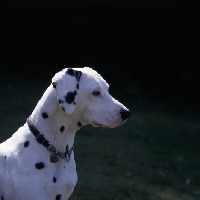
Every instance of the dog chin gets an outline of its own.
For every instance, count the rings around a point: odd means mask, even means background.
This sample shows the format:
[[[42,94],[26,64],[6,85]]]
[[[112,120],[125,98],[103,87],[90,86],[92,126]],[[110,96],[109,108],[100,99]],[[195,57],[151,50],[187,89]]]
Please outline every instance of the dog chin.
[[[93,127],[100,127],[111,128],[115,128],[119,126],[120,125],[122,124],[112,125],[106,125],[100,124],[96,122],[92,122]]]

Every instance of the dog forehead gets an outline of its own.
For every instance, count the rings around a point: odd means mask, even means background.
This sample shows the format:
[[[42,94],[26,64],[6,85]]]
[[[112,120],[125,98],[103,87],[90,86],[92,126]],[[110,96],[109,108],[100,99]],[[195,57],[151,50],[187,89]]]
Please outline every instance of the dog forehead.
[[[88,88],[95,87],[95,86],[98,87],[105,88],[105,89],[109,87],[108,83],[97,73],[85,73],[83,72],[80,82],[81,87],[83,85]]]

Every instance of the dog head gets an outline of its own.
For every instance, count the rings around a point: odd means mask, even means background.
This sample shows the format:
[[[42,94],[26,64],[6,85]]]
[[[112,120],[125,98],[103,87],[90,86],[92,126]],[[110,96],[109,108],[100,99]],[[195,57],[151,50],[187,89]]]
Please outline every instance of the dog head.
[[[81,119],[86,124],[91,124],[96,127],[115,127],[123,123],[130,116],[131,112],[122,104],[113,98],[109,93],[109,86],[105,80],[95,71],[90,68],[86,67],[84,68],[64,69],[64,70],[56,74],[52,80],[53,87],[57,90],[57,97],[60,105],[64,112],[69,115],[73,113]]]

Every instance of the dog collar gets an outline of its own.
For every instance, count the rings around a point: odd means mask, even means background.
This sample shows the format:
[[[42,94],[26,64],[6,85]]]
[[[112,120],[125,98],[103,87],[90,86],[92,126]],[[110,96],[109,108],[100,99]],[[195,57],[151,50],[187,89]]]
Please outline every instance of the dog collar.
[[[71,154],[74,148],[74,146],[73,145],[71,149],[70,150],[67,144],[66,151],[64,153],[57,151],[55,147],[46,140],[43,134],[41,134],[33,124],[30,118],[27,118],[27,123],[29,128],[33,134],[35,136],[38,143],[43,145],[43,146],[47,148],[48,151],[50,151],[50,162],[54,163],[58,162],[59,157],[60,158],[64,159],[68,162],[69,162]]]

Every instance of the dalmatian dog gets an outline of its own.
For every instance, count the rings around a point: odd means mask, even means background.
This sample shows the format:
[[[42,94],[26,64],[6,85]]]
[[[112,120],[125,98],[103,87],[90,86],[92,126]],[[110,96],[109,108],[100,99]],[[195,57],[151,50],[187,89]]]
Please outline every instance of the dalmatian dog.
[[[52,80],[52,84],[48,87],[32,113],[28,118],[25,124],[14,133],[11,138],[0,144],[0,200],[68,200],[73,191],[77,181],[76,165],[74,159],[73,146],[76,131],[80,129],[83,125],[91,124],[95,127],[107,127],[114,128],[124,123],[131,113],[126,107],[112,97],[108,92],[109,86],[106,82],[97,72],[90,68],[86,67],[82,68],[67,68],[55,74]]]

